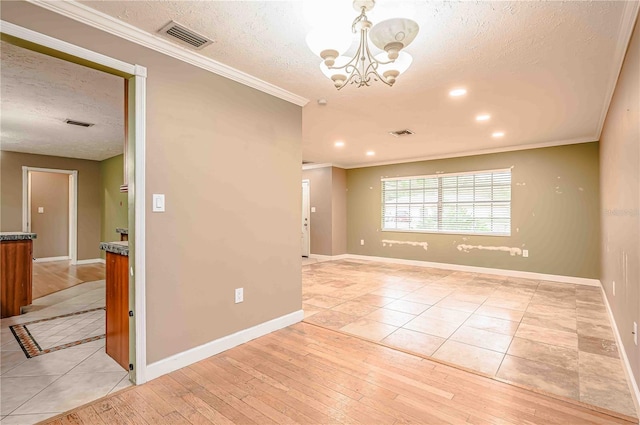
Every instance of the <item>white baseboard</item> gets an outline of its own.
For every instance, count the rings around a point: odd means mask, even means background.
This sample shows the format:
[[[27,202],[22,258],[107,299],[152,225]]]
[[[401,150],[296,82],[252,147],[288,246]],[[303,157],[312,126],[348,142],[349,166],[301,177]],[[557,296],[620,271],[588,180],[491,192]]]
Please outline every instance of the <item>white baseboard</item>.
[[[602,293],[610,320],[613,328],[614,334],[620,355],[622,359],[623,367],[632,395],[632,396],[636,410],[636,415],[640,418],[640,391],[623,344],[616,322],[607,297],[603,287],[601,287]]]
[[[334,256],[315,254],[311,254],[310,253],[309,258],[317,259],[319,262],[326,261],[331,261],[345,259],[349,258],[349,254],[343,254]]]
[[[259,337],[299,322],[304,318],[304,313],[302,309],[298,311],[285,315],[224,337],[166,358],[148,365],[146,369],[146,377],[148,381],[182,368]]]
[[[558,282],[600,287],[600,280],[594,279],[557,275],[544,274],[532,272],[521,271],[502,269],[487,268],[483,267],[431,262],[416,260],[399,259],[395,258],[347,254],[345,258],[350,259],[354,259],[416,266],[476,273],[492,274],[502,276],[551,281]]]
[[[37,258],[33,261],[38,263],[51,262],[70,260],[70,256],[61,256],[57,257],[51,257]]]
[[[101,258],[97,258],[93,259],[78,260],[75,265],[79,265],[90,264],[99,263],[106,264],[106,260]]]

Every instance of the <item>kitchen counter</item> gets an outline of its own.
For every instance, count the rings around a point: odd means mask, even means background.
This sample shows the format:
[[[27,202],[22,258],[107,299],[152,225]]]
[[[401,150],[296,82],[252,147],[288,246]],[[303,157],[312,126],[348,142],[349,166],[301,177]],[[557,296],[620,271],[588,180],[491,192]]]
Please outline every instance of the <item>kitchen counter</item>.
[[[106,331],[105,352],[126,370],[129,370],[129,269],[129,252],[128,241],[119,241],[115,242],[100,242],[100,249],[106,251]]]
[[[120,240],[123,241],[127,241],[128,239],[128,229],[126,228],[116,228],[116,233],[120,234]]]
[[[120,255],[127,256],[129,255],[128,241],[117,241],[113,242],[101,242],[99,248],[107,252]]]
[[[5,241],[28,240],[32,240],[37,238],[37,234],[33,233],[17,232],[0,232],[0,241]]]
[[[34,233],[16,232],[0,232],[0,270],[3,270],[0,274],[0,317],[4,318],[18,315],[22,313],[22,309],[32,303],[32,280],[33,240],[38,236]]]

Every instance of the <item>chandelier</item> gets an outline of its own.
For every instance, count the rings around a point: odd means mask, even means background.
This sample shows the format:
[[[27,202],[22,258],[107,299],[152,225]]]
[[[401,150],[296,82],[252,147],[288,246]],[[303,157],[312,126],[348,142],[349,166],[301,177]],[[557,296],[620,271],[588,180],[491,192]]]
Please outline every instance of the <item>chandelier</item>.
[[[398,18],[390,19],[380,22],[374,26],[367,17],[366,13],[372,10],[375,5],[375,0],[353,0],[353,7],[359,14],[352,23],[351,30],[353,34],[359,33],[359,41],[357,49],[353,57],[341,56],[352,46],[353,36],[340,36],[340,31],[327,31],[317,30],[310,32],[307,38],[307,43],[313,52],[323,59],[320,67],[325,76],[332,80],[336,88],[340,90],[350,83],[358,87],[370,86],[373,81],[381,81],[389,86],[393,86],[398,76],[408,69],[412,61],[412,56],[402,50],[414,40],[419,30],[418,24],[410,19]],[[382,52],[372,55],[372,49],[369,45],[369,41]]]

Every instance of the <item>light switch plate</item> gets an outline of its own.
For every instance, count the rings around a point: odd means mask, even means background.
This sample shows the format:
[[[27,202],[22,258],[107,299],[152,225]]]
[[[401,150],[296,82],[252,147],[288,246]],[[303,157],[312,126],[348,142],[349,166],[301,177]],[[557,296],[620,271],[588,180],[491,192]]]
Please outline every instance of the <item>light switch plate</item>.
[[[152,201],[152,211],[155,212],[164,212],[165,210],[165,195],[163,194],[153,194]]]
[[[311,212],[314,213],[316,212],[316,207],[311,207]]]
[[[235,303],[242,303],[243,301],[243,288],[236,288],[235,291]]]
[[[38,207],[38,213],[42,214],[43,212],[44,214],[44,207]]]

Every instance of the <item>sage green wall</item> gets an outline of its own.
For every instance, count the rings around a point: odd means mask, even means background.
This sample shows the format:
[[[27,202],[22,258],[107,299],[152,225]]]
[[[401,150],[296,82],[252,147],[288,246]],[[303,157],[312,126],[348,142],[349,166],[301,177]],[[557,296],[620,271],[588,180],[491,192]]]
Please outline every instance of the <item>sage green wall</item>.
[[[640,347],[634,343],[633,326],[634,322],[640,324],[640,81],[640,28],[637,23],[635,28],[604,125],[600,145],[602,220],[602,271],[601,282],[614,317],[622,341],[623,349],[626,353],[637,383],[640,387]],[[617,282],[614,295],[613,281]]]
[[[123,174],[124,158],[122,154],[100,162],[101,184],[101,200],[102,204],[101,213],[101,241],[115,241],[120,240],[120,236],[116,231],[117,227],[128,228],[128,202],[127,193],[121,193],[119,189],[123,181]],[[101,252],[104,259],[104,252]]]
[[[332,188],[332,203],[331,207],[332,215],[332,256],[347,254],[347,201],[346,178],[346,170],[341,168],[332,167],[331,178]]]
[[[599,278],[600,238],[598,142],[437,160],[352,169],[347,170],[347,203],[348,253],[362,255],[405,259],[589,278]],[[512,168],[512,236],[481,236],[423,233],[381,232],[381,178],[501,169]],[[482,250],[461,251],[456,247],[461,244],[511,247],[529,250],[529,257],[511,256],[509,252]],[[428,242],[428,247],[394,244],[383,244],[382,240]],[[364,246],[359,245],[362,238],[365,242]]]

